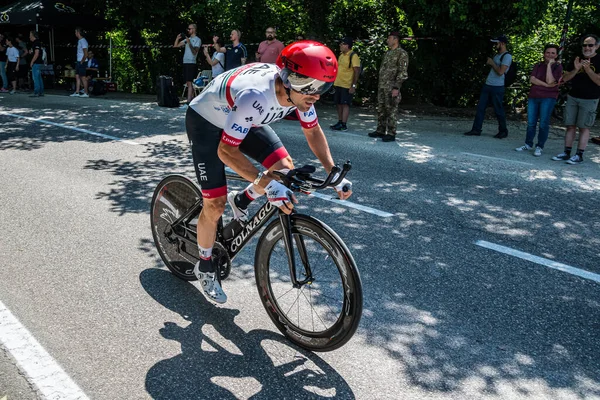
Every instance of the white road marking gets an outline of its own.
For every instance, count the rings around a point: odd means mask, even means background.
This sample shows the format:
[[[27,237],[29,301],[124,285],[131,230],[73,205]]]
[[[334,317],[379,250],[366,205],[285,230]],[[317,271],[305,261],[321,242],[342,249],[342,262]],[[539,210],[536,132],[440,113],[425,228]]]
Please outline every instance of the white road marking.
[[[86,400],[88,397],[36,340],[31,334],[5,306],[1,301],[0,303],[0,342],[17,362],[22,372],[24,372],[29,383],[35,387],[45,399],[59,400],[68,399]]]
[[[473,156],[483,158],[495,160],[508,162],[513,163],[517,163],[531,166],[535,164],[530,163],[512,160],[495,157],[488,156],[477,154],[465,152],[461,152],[461,154]]]
[[[309,194],[310,197],[314,197],[334,203],[339,205],[344,206],[366,212],[375,215],[382,217],[392,217],[395,215],[390,213],[375,209],[370,207],[357,204],[347,200],[340,200],[334,197],[315,192]]]
[[[13,117],[32,121],[59,127],[76,131],[116,141],[132,145],[139,145],[139,143],[132,141],[105,134],[92,131],[85,129],[62,124],[46,120],[42,118],[36,118],[30,117],[4,112],[0,112],[1,115],[5,115]]]
[[[584,270],[541,257],[536,256],[507,247],[481,240],[474,243],[479,246],[493,250],[529,261],[539,264],[586,279],[591,280],[597,283],[600,283],[600,275]]]
[[[392,217],[395,215],[390,213],[372,208],[367,206],[360,205],[347,200],[340,200],[331,196],[330,196],[315,192],[309,194],[310,197],[315,197],[323,200],[332,202],[339,205],[344,206],[366,212],[375,215],[382,217]],[[238,174],[229,167],[225,167],[226,173],[233,174],[237,175]]]

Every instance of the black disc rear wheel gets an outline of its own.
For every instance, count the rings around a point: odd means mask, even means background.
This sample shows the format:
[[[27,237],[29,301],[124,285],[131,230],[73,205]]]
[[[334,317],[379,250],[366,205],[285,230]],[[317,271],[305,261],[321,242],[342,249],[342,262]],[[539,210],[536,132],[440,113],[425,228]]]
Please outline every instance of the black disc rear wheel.
[[[156,247],[164,263],[173,274],[182,279],[190,281],[197,279],[193,273],[193,269],[198,259],[198,249],[196,243],[196,228],[197,220],[201,207],[189,221],[183,221],[188,224],[181,224],[173,228],[172,224],[198,202],[203,200],[200,190],[191,180],[179,175],[171,175],[161,181],[155,190],[151,204],[151,226]]]

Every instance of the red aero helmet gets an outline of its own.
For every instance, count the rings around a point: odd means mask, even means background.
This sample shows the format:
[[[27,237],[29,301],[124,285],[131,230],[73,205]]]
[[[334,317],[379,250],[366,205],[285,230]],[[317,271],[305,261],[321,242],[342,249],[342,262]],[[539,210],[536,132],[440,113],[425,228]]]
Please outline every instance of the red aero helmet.
[[[335,55],[330,49],[323,44],[315,41],[305,40],[292,43],[283,49],[275,64],[281,69],[280,76],[285,86],[297,92],[307,95],[322,94],[328,91],[333,84],[337,75],[338,65]]]

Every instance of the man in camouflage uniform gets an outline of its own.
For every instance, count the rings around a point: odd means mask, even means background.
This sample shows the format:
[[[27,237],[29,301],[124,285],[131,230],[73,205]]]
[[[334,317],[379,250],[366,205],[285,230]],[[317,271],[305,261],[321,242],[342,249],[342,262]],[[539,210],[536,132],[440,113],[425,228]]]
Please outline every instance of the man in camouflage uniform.
[[[384,142],[395,141],[398,106],[401,99],[400,91],[402,84],[408,77],[407,73],[408,65],[408,55],[406,51],[400,47],[399,39],[401,35],[397,32],[391,32],[387,38],[387,42],[389,49],[384,56],[379,73],[377,110],[378,120],[377,130],[368,134],[371,137],[381,137]]]

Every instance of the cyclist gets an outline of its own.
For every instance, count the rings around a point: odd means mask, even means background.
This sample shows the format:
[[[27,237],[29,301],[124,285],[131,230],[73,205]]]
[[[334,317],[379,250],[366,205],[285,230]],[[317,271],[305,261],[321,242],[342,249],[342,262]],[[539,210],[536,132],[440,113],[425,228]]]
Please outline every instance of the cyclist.
[[[287,214],[291,213],[297,200],[290,190],[277,180],[272,171],[283,171],[294,168],[292,160],[277,134],[267,125],[283,118],[289,113],[295,111],[309,146],[328,173],[334,165],[326,138],[318,122],[314,104],[322,94],[329,90],[337,75],[337,61],[333,52],[321,43],[307,40],[290,44],[281,53],[276,64],[256,63],[245,65],[223,73],[209,83],[199,96],[192,100],[186,114],[186,131],[191,144],[194,166],[203,197],[203,208],[198,219],[197,236],[200,260],[193,269],[207,298],[218,303],[225,303],[227,298],[215,276],[215,270],[211,258],[218,220],[224,212],[226,202],[232,207],[235,218],[244,219],[247,215],[246,209],[251,202],[266,193],[268,200]],[[225,164],[251,183],[243,192],[227,194]],[[352,194],[350,182],[345,179],[335,187],[340,199],[347,199]],[[247,157],[257,160],[266,170],[260,172]]]

